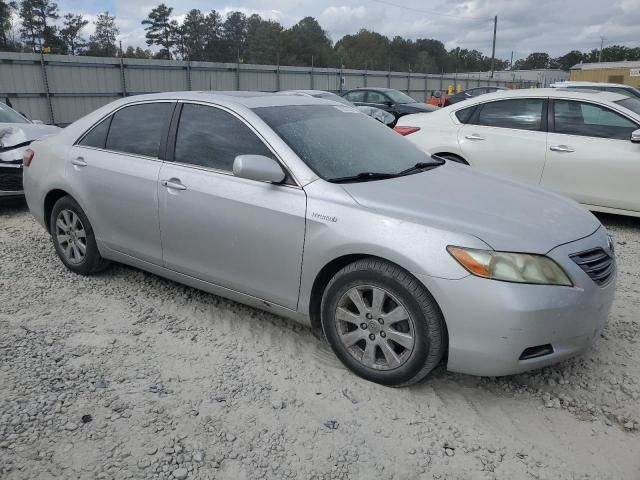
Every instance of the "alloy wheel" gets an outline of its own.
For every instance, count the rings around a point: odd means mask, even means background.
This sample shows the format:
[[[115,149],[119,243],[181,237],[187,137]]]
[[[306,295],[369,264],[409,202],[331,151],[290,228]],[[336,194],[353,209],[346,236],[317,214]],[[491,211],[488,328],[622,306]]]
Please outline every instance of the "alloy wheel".
[[[335,318],[339,339],[353,357],[367,367],[378,370],[391,370],[402,366],[410,357],[415,345],[415,331],[413,321],[405,306],[391,293],[379,287],[368,285],[359,285],[348,290],[341,298],[336,309]]]
[[[78,264],[82,263],[86,255],[87,247],[86,231],[78,214],[71,210],[67,209],[63,209],[58,214],[55,225],[55,232],[57,241],[64,256],[67,261],[72,264]]]

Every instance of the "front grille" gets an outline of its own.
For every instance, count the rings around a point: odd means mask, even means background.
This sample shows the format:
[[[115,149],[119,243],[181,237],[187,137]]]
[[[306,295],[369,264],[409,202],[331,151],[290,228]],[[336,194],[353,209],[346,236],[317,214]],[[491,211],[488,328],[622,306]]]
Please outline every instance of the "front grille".
[[[613,257],[608,254],[601,248],[596,248],[571,255],[570,257],[582,270],[586,272],[593,281],[600,286],[606,285],[613,276],[615,269],[615,263]]]
[[[0,168],[0,191],[19,192],[23,190],[23,173],[22,168]]]

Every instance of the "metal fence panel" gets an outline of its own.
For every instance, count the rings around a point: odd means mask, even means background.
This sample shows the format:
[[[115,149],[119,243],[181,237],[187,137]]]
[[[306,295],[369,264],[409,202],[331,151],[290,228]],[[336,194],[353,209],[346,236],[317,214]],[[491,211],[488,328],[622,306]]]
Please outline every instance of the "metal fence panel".
[[[264,65],[160,60],[87,57],[0,52],[0,100],[8,99],[15,108],[30,117],[50,123],[66,124],[121,96],[165,91],[188,90],[248,90],[269,91],[299,89],[313,89],[341,92],[360,87],[391,87],[407,93],[420,102],[434,90],[445,90],[450,86],[455,89],[487,85],[514,85],[514,81],[497,81],[485,78],[480,73],[439,76],[413,73]]]

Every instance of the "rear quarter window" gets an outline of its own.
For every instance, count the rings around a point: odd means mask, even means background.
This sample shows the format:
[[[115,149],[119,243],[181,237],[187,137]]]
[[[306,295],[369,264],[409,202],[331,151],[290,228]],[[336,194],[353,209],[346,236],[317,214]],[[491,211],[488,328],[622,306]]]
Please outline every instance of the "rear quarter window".
[[[474,111],[475,113],[476,106],[471,106],[473,107],[468,107],[457,111],[456,110],[455,115],[458,120],[459,121],[464,124],[468,123],[473,115]]]

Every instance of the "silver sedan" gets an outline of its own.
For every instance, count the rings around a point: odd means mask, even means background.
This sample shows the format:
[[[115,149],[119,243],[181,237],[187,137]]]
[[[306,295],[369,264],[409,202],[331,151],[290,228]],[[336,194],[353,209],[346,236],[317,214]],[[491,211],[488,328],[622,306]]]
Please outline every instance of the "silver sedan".
[[[186,284],[321,328],[337,356],[356,374],[383,385],[410,385],[424,378],[444,357],[451,371],[482,375],[505,375],[543,366],[585,351],[603,329],[614,295],[616,268],[611,241],[598,220],[571,200],[430,157],[389,128],[348,106],[304,96],[243,93],[184,92],[139,96],[116,101],[75,122],[56,136],[34,143],[25,154],[25,191],[30,211],[50,234],[62,263],[78,274],[98,273],[112,261],[125,263]]]

